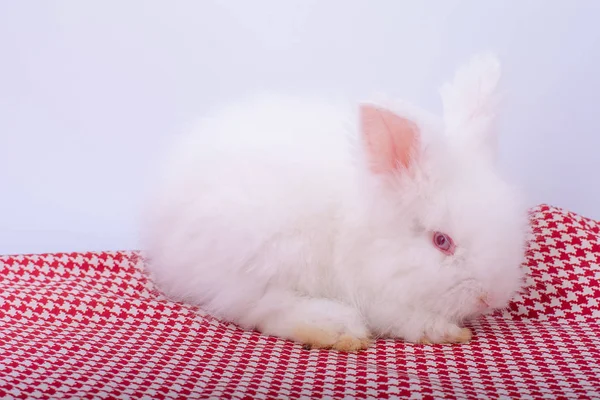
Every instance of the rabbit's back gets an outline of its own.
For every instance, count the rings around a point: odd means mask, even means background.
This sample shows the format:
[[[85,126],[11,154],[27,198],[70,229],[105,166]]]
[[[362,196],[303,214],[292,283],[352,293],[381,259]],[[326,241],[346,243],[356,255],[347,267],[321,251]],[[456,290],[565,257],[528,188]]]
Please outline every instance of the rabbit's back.
[[[199,304],[223,303],[225,297],[230,301],[249,302],[268,283],[297,288],[310,292],[326,290],[328,270],[333,262],[336,232],[339,226],[344,199],[356,189],[356,121],[351,109],[287,98],[261,97],[231,107],[202,120],[195,130],[178,143],[168,162],[165,177],[152,213],[148,249],[153,260],[150,269],[163,291],[173,297]]]

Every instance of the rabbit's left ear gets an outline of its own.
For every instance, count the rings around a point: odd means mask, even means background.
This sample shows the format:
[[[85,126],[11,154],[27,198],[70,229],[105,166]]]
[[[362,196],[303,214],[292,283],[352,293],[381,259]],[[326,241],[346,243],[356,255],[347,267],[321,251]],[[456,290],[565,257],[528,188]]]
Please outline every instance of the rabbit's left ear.
[[[496,154],[497,141],[495,127],[496,114],[499,101],[499,96],[497,92],[501,75],[500,63],[496,55],[492,53],[481,53],[471,58],[469,62],[458,69],[452,82],[447,83],[440,89],[444,112],[444,122],[447,134],[454,139],[462,141],[473,150],[494,158]]]
[[[420,132],[416,124],[412,121],[396,114],[389,110],[369,104],[361,104],[360,109],[360,128],[371,172],[378,174],[388,174],[395,173],[402,169],[409,169],[415,161],[416,151],[419,144]]]

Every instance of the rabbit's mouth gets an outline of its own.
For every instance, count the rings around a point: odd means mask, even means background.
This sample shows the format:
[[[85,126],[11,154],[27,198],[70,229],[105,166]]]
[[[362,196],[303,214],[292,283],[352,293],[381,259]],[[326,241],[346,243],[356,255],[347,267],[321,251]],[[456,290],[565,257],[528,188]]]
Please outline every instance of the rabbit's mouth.
[[[473,318],[478,316],[491,314],[495,312],[497,308],[492,304],[492,302],[487,294],[483,294],[477,297],[477,309],[474,313]]]
[[[467,278],[455,284],[443,295],[436,298],[435,302],[436,311],[454,320],[461,321],[474,318],[483,314],[489,310],[493,310],[493,301],[488,294],[481,286],[477,280],[471,278]]]
[[[494,311],[494,308],[487,294],[484,293],[473,296],[471,302],[471,306],[467,308],[470,309],[465,318],[465,320],[470,319],[476,318],[480,316]]]

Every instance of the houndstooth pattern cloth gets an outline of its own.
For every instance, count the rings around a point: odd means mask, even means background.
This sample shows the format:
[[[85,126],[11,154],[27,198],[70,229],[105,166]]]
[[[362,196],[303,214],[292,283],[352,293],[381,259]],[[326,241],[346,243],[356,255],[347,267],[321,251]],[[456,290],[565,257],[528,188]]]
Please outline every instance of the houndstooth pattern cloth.
[[[600,398],[600,304],[600,223],[545,205],[532,210],[533,235],[527,262],[529,293],[515,300],[508,310],[471,322],[475,337],[466,345],[415,345],[389,340],[378,341],[368,350],[351,354],[324,350],[305,350],[298,344],[241,330],[211,318],[197,309],[168,301],[157,293],[144,274],[142,258],[135,252],[119,252],[0,256],[0,398],[77,398],[136,398],[374,398]]]

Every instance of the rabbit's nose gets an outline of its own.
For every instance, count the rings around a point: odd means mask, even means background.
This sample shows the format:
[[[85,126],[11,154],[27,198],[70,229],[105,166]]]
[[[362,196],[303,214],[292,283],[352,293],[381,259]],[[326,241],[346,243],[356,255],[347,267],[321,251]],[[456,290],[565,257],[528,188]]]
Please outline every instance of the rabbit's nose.
[[[486,307],[490,307],[489,299],[487,294],[483,294],[478,297],[478,301],[479,300],[481,304],[485,305]]]

